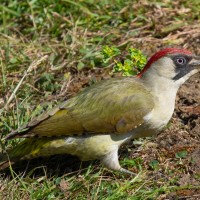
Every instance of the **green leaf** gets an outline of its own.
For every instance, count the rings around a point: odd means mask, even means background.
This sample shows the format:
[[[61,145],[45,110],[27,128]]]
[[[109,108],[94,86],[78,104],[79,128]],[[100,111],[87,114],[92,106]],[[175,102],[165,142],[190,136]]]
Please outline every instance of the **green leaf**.
[[[105,62],[109,62],[107,61],[114,57],[120,54],[121,53],[119,49],[113,46],[114,47],[104,46],[102,50],[102,54],[104,58],[103,62],[104,61]]]
[[[77,66],[78,71],[79,71],[85,67],[85,64],[83,62],[79,62]]]
[[[20,16],[20,14],[13,10],[5,6],[4,7],[1,3],[0,8],[0,10],[3,10],[18,17]]]
[[[188,152],[185,150],[183,151],[177,152],[175,155],[176,158],[185,158],[187,156]]]
[[[106,63],[111,60],[113,58],[115,59],[113,60],[115,64],[112,72],[116,73],[118,72],[122,72],[122,76],[132,76],[137,74],[138,70],[141,70],[144,66],[145,65],[147,60],[140,50],[133,48],[129,48],[129,53],[124,61],[117,61],[116,57],[121,54],[121,52],[118,48],[114,47],[104,46],[101,53],[103,56],[103,62]]]
[[[159,165],[159,161],[157,160],[152,160],[149,164],[150,167],[155,170],[156,169],[157,169]]]

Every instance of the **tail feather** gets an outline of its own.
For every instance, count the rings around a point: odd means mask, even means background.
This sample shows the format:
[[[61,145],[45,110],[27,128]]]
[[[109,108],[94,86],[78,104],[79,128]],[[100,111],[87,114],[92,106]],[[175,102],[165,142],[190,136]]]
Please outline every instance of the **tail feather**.
[[[67,153],[67,149],[68,151],[70,148],[70,153],[73,149],[73,143],[71,146],[66,143],[64,138],[56,138],[58,139],[52,138],[27,138],[12,149],[7,151],[7,153],[0,153],[0,170],[4,169],[8,167],[12,164],[18,161],[22,160],[26,160],[38,157],[44,156],[48,156],[56,154],[60,154]]]
[[[9,161],[5,161],[1,163],[0,164],[0,170],[3,170],[9,167],[10,166],[10,162]]]
[[[16,162],[20,160],[30,159],[29,156],[31,152],[33,147],[32,147],[31,143],[36,140],[30,139],[26,139],[20,143],[13,148],[14,149],[9,150],[5,153],[0,153],[0,170],[6,169],[8,167]]]
[[[13,158],[11,161],[8,154],[6,153],[0,153],[0,170],[2,170],[10,166],[10,165],[15,163],[15,159]]]

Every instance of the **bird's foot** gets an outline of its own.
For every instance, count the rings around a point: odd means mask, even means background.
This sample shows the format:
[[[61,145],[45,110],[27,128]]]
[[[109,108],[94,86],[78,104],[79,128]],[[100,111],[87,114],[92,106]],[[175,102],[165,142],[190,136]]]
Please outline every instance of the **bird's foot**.
[[[128,170],[121,167],[119,163],[118,156],[118,149],[114,149],[116,150],[112,151],[108,154],[104,156],[101,160],[102,163],[108,168],[112,170],[121,172],[127,174],[134,176],[138,175]]]
[[[132,176],[136,176],[137,174],[130,171],[121,167],[118,171],[119,171],[128,175],[128,174]]]

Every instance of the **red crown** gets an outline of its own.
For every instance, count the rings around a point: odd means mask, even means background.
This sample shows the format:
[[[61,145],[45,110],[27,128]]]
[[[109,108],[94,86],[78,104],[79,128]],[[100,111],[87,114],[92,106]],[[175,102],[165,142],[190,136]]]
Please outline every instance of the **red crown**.
[[[189,51],[185,49],[170,48],[166,48],[164,49],[163,49],[156,53],[149,59],[147,63],[143,69],[137,76],[137,77],[141,78],[142,75],[151,65],[153,63],[162,57],[163,57],[169,54],[184,54],[189,55],[193,54]]]

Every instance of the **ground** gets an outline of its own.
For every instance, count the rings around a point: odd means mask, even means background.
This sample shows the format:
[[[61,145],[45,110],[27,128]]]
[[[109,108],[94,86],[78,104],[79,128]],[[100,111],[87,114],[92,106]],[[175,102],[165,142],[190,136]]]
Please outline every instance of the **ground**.
[[[69,98],[82,89],[102,79],[112,78],[112,72],[113,63],[104,64],[100,53],[103,46],[107,45],[119,48],[122,52],[118,59],[123,60],[129,47],[133,47],[139,49],[148,57],[160,49],[166,47],[175,47],[186,48],[200,56],[200,48],[199,3],[195,0],[189,1],[180,0],[175,2],[167,1],[113,1],[111,5],[106,1],[97,1],[87,0],[74,2],[69,0],[46,2],[41,3],[37,1],[30,2],[14,1],[10,0],[0,7],[2,25],[0,39],[2,47],[0,51],[1,80],[0,85],[0,131],[3,139],[11,130],[22,125],[41,112]],[[120,163],[126,168],[138,174],[135,178],[118,173],[111,172],[100,165],[99,161],[87,162],[81,162],[76,158],[66,155],[35,159],[29,162],[24,161],[13,166],[13,169],[8,169],[0,173],[0,199],[120,199],[156,199],[160,200],[175,199],[200,199],[200,103],[200,82],[198,73],[187,81],[180,89],[177,96],[174,115],[166,130],[155,137],[133,141],[123,146],[120,150]],[[19,140],[13,140],[5,143],[2,139],[1,144],[2,149],[8,148],[17,144]]]

